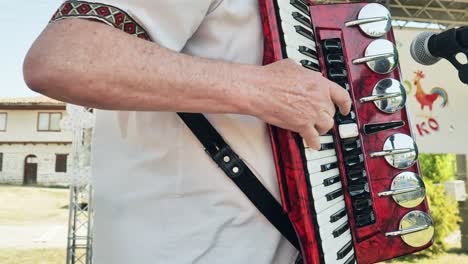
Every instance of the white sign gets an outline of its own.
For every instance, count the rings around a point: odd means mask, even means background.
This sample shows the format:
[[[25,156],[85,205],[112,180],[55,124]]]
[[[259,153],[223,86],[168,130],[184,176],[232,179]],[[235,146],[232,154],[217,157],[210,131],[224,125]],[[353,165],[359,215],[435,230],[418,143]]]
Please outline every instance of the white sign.
[[[468,153],[468,85],[463,84],[459,79],[457,70],[446,60],[442,60],[434,65],[430,66],[424,66],[417,63],[411,58],[410,51],[410,47],[412,40],[422,31],[410,30],[395,30],[395,35],[400,56],[400,65],[402,73],[402,79],[407,90],[408,98],[408,109],[411,119],[413,130],[420,152],[427,153],[454,153],[463,154]]]

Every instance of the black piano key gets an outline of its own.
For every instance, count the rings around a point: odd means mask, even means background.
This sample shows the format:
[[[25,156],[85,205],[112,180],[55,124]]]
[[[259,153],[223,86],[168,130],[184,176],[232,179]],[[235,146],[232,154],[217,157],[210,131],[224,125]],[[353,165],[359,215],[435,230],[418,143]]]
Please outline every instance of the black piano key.
[[[356,264],[356,262],[354,254],[348,258],[343,264]]]
[[[312,25],[310,19],[298,12],[293,12],[292,15],[295,20],[299,22],[305,26],[310,29],[312,29]]]
[[[342,49],[341,40],[339,39],[328,39],[323,42],[323,46],[326,52],[329,53],[342,53]]]
[[[348,141],[343,142],[342,145],[343,151],[348,152],[346,153],[351,152],[361,148],[361,143],[359,139],[356,140]]]
[[[346,213],[346,208],[342,208],[342,209],[330,216],[330,222],[333,223],[337,221],[343,217],[346,216],[347,212]]]
[[[367,179],[367,174],[362,164],[349,168],[347,168],[346,172],[348,180],[352,182],[355,182],[363,179]]]
[[[347,78],[347,72],[345,68],[329,68],[328,71],[328,75],[329,79],[336,80],[342,80]]]
[[[327,143],[321,144],[321,146],[320,151],[332,149],[335,149],[335,145],[332,141],[332,143]]]
[[[361,227],[370,225],[374,223],[375,223],[375,216],[373,212],[371,211],[367,211],[369,212],[365,212],[355,215],[355,218],[356,226]]]
[[[315,42],[315,39],[312,32],[304,27],[303,26],[295,25],[294,27],[296,32],[301,35]]]
[[[352,202],[354,210],[359,211],[365,210],[370,208],[372,205],[372,199],[371,201],[370,197],[366,198],[364,197],[362,197],[360,198],[354,199]]]
[[[303,45],[299,46],[298,51],[302,54],[308,56],[312,58],[317,59],[317,52],[313,49],[306,46],[301,46]]]
[[[340,114],[342,113],[337,112],[336,117],[338,125],[339,124],[345,124],[352,123],[356,123],[356,116],[354,112],[355,111],[351,111],[348,115],[344,116]]]
[[[344,58],[342,54],[328,54],[325,60],[328,65],[335,66],[333,65],[344,67]]]
[[[340,227],[339,227],[333,231],[333,237],[337,238],[338,237],[342,234],[346,232],[349,228],[349,226],[348,222],[343,223]]]
[[[301,0],[290,0],[290,4],[295,7],[299,10],[306,14],[309,14],[309,9],[308,4]]]
[[[321,172],[323,172],[333,169],[338,168],[338,163],[336,162],[331,163],[322,165],[321,166]]]
[[[367,124],[363,126],[364,133],[368,134],[372,134],[380,132],[386,130],[393,129],[401,127],[405,125],[405,122],[403,121],[395,121],[393,122],[381,123],[371,124]]]
[[[344,161],[345,167],[352,167],[359,164],[363,163],[364,157],[362,153],[352,153],[354,152],[358,152],[362,151],[360,149],[356,149],[356,150],[351,152],[344,157]]]
[[[351,197],[357,196],[365,193],[369,193],[369,187],[367,182],[360,184],[358,184],[348,185],[348,191]]]
[[[340,175],[336,175],[336,176],[331,177],[324,180],[323,183],[324,186],[329,186],[338,182],[340,182],[341,178]]]
[[[327,201],[331,201],[343,195],[343,190],[341,189],[337,189],[339,190],[336,190],[326,195],[326,197]]]
[[[319,65],[311,61],[307,60],[302,60],[299,62],[303,65],[302,66],[311,70],[317,71],[321,70],[319,68]]]
[[[345,258],[348,253],[351,252],[352,248],[353,248],[352,241],[349,241],[346,245],[337,252],[337,258],[338,260],[341,259]]]

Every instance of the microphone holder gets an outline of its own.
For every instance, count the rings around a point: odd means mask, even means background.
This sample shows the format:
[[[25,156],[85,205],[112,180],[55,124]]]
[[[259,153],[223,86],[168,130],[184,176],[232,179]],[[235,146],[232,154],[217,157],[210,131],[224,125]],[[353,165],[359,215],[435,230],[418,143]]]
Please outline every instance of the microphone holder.
[[[468,63],[462,64],[456,57],[459,53],[463,53],[468,59],[468,27],[462,27],[458,28],[454,28],[441,33],[429,39],[428,47],[432,55],[438,57],[444,58],[451,62],[454,67],[458,70],[458,74],[460,79],[463,83],[468,84]]]

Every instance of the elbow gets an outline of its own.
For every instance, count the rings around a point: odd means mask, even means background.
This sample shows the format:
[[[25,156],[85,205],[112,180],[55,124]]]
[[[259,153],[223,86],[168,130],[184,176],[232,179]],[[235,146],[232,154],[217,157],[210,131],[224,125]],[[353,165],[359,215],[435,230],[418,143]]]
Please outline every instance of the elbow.
[[[34,50],[34,44],[26,56],[23,63],[23,77],[26,84],[30,89],[36,92],[46,95],[50,92],[49,89],[51,82],[52,77],[51,75],[54,71],[48,63],[49,62],[41,60],[41,56],[38,52]]]

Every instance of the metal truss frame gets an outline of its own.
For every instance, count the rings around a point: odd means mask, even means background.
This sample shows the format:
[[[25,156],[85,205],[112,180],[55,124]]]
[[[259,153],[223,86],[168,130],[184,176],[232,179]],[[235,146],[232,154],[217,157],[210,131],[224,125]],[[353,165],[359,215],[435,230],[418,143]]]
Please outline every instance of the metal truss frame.
[[[92,188],[90,184],[87,184],[83,186],[70,186],[70,197],[69,224],[67,244],[67,257],[66,264],[92,264],[92,228],[93,224],[92,195]]]
[[[411,26],[408,22],[418,22],[425,23],[428,25],[432,25],[436,24],[441,26],[438,28],[448,28],[468,25],[468,0],[383,0],[377,1],[364,1],[367,2],[378,2],[385,5],[390,9],[394,20],[403,21],[402,27]],[[315,0],[314,3],[339,3],[362,2],[362,0]]]

